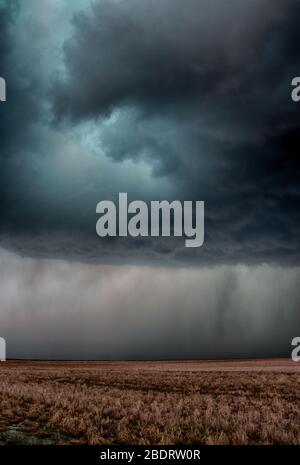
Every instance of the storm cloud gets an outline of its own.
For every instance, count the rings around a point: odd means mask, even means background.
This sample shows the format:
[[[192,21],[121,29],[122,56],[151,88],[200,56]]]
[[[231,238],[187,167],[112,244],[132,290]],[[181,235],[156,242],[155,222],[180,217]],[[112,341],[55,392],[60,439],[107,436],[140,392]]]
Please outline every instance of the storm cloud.
[[[34,0],[26,6],[16,3],[13,12],[6,7],[1,7],[1,71],[8,81],[8,104],[1,106],[1,235],[3,245],[14,244],[26,254],[32,254],[29,237],[43,250],[43,255],[73,257],[76,248],[78,260],[91,260],[85,254],[86,244],[95,251],[93,260],[102,261],[106,246],[95,237],[95,205],[102,199],[116,199],[118,192],[127,191],[131,199],[205,200],[206,204],[206,240],[203,248],[190,255],[178,241],[140,240],[114,241],[115,256],[126,256],[118,251],[128,247],[128,260],[134,257],[154,260],[167,250],[172,260],[197,263],[258,263],[265,262],[293,264],[299,263],[299,164],[297,155],[299,144],[299,110],[290,98],[291,80],[297,74],[300,12],[296,1],[231,1],[226,3],[216,0],[120,1],[74,2],[71,8],[63,1],[56,4],[46,1],[43,11]],[[29,29],[40,45],[33,46],[25,36]],[[56,28],[56,35],[51,35],[51,28]]]
[[[291,80],[299,75],[300,9],[297,0],[93,0],[29,0],[25,2],[0,0],[0,76],[7,80],[7,102],[0,104],[0,256],[1,336],[7,337],[12,357],[131,358],[262,356],[287,355],[294,329],[299,327],[299,229],[300,165],[299,161],[300,107],[291,100]],[[205,202],[205,243],[200,249],[186,249],[181,238],[128,238],[100,239],[96,234],[96,204],[102,200],[117,200],[118,192],[127,192],[129,200],[200,200]]]

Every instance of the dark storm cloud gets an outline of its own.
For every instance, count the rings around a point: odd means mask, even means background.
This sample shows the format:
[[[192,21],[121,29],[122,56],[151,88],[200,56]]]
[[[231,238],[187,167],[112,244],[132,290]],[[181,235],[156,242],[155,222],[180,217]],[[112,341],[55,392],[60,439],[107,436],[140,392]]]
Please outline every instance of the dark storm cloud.
[[[299,28],[300,12],[296,1],[270,0],[238,1],[178,0],[154,1],[94,1],[91,8],[83,2],[60,23],[54,21],[51,3],[45,2],[43,10],[32,0],[32,7],[19,4],[20,10],[26,10],[28,19],[20,25],[16,16],[17,9],[0,8],[1,34],[0,74],[8,79],[8,103],[0,106],[1,164],[1,244],[23,253],[38,256],[64,256],[85,260],[180,260],[186,263],[281,262],[293,264],[299,262],[299,163],[297,154],[299,146],[299,107],[290,101],[290,80],[298,74]],[[116,198],[118,191],[128,191],[131,198],[158,199],[196,199],[206,201],[206,237],[204,247],[196,251],[184,250],[182,240],[139,240],[101,241],[95,234],[95,204],[105,198]],[[93,146],[95,156],[90,156],[84,146],[94,126],[99,128]],[[59,39],[73,15],[73,26],[68,39]],[[79,145],[72,142],[68,133],[79,130]],[[53,35],[47,17],[52,19],[58,38],[53,47]],[[36,48],[25,40],[31,33],[35,38]],[[149,174],[140,174],[138,166],[149,166]],[[55,59],[61,56],[64,60],[65,70]],[[64,14],[71,7],[62,2]],[[52,107],[55,125],[50,125]]]
[[[26,50],[19,50],[14,55],[14,51],[20,44],[16,45],[16,33],[19,1],[5,1],[0,4],[0,75],[6,79],[7,102],[0,104],[0,215],[1,219],[0,224],[1,232],[5,231],[14,234],[22,229],[24,217],[30,209],[26,203],[26,195],[19,191],[19,187],[25,174],[27,161],[22,160],[22,155],[25,151],[35,153],[37,146],[37,139],[34,133],[34,125],[43,119],[41,91],[42,81],[32,70],[32,62],[26,60]]]
[[[299,109],[290,100],[290,79],[298,73],[300,34],[299,30],[300,10],[296,1],[278,1],[226,2],[201,0],[150,2],[131,0],[126,2],[101,1],[94,4],[91,13],[77,14],[74,19],[74,36],[64,45],[67,78],[57,83],[55,95],[55,111],[57,119],[68,118],[75,122],[106,116],[117,108],[132,107],[137,109],[134,120],[126,119],[111,127],[102,137],[107,155],[117,161],[140,158],[152,161],[154,175],[171,177],[178,186],[181,198],[206,199],[207,239],[208,254],[215,246],[221,255],[253,256],[259,259],[299,260],[299,161],[297,155],[299,148]]]
[[[247,81],[251,75],[252,62],[260,59],[269,43],[272,29],[281,27],[286,18],[280,16],[289,10],[283,7],[283,2],[264,0],[244,1],[231,0],[225,4],[219,0],[188,0],[184,3],[179,0],[169,0],[162,2],[156,0],[148,1],[131,0],[125,1],[104,1],[95,2],[90,13],[77,14],[74,18],[75,33],[72,39],[65,44],[65,54],[68,79],[60,84],[56,90],[56,113],[58,117],[68,114],[74,118],[87,118],[104,113],[125,102],[137,102],[151,107],[157,105],[159,114],[164,104],[191,101],[201,105],[203,99],[226,97],[226,95],[241,97],[240,92],[245,92]]]
[[[40,88],[40,80],[32,71],[32,63],[30,63],[23,58],[20,62],[14,61],[12,55],[13,48],[15,47],[15,39],[14,35],[16,25],[15,21],[18,10],[18,2],[12,1],[13,2],[0,3],[0,75],[5,78],[7,85],[7,103],[0,105],[0,112],[1,160],[13,157],[15,153],[19,152],[26,143],[30,143],[30,132],[31,124],[40,118],[40,104],[38,97],[38,91]]]
[[[172,0],[126,0],[112,1],[66,0],[31,0],[16,2],[0,0],[0,75],[7,79],[8,102],[0,105],[0,256],[1,336],[7,338],[10,357],[88,357],[127,358],[267,356],[288,355],[295,328],[299,327],[299,107],[290,100],[290,81],[299,73],[300,11],[297,0]],[[204,247],[196,250],[185,249],[182,238],[100,239],[96,236],[96,204],[103,199],[117,200],[118,192],[128,192],[130,200],[202,200],[206,202]]]

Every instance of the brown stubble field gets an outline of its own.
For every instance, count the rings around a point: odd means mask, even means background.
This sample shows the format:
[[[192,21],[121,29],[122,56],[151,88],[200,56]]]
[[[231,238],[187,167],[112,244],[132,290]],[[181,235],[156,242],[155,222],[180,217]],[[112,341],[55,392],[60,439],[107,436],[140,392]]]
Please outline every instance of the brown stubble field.
[[[179,444],[300,444],[300,365],[287,360],[261,360],[255,361],[200,362],[194,361],[166,362],[5,362],[0,364],[0,444],[142,444],[146,445]]]

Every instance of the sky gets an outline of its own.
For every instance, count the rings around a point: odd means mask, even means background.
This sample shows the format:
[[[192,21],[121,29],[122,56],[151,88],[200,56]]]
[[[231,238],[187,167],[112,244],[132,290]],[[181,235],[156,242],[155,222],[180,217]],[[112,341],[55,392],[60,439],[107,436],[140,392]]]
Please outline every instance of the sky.
[[[121,0],[25,0],[0,0],[0,75],[6,79],[8,101],[0,104],[0,335],[7,340],[8,356],[16,358],[208,358],[290,356],[292,339],[300,329],[300,278],[299,227],[300,165],[298,160],[300,109],[291,99],[291,79],[299,75],[300,9],[297,0]],[[96,204],[102,200],[116,200],[120,192],[128,192],[129,200],[205,200],[205,243],[199,249],[188,249],[181,238],[99,238],[96,233]]]

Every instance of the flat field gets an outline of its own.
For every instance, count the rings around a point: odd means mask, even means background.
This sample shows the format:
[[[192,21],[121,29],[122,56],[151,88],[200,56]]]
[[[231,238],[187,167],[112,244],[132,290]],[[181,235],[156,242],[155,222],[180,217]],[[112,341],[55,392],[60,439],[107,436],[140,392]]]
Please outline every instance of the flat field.
[[[273,360],[229,361],[116,362],[60,362],[10,361],[0,363],[0,444],[148,444],[300,444],[300,365],[284,359]]]

